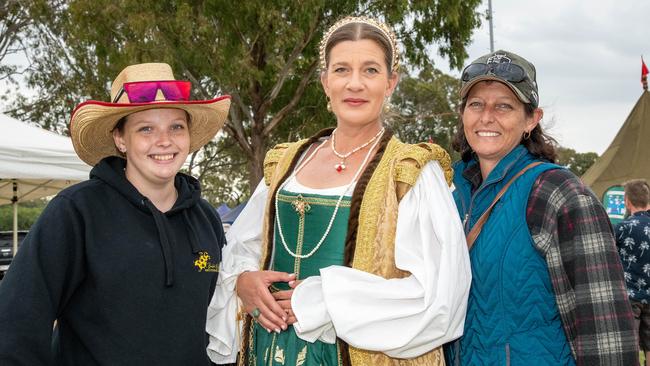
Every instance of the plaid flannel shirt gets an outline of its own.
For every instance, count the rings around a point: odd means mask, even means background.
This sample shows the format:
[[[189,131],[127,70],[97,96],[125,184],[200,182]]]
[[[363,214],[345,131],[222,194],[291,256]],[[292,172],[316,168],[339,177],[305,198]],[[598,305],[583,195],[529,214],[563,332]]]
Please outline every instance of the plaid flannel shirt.
[[[526,218],[536,249],[546,260],[564,330],[571,347],[577,366],[618,365],[638,365],[638,346],[633,315],[626,291],[622,266],[618,255],[610,222],[601,204],[592,192],[571,172],[561,169],[542,172],[534,184],[528,202]],[[467,169],[463,174],[476,188],[482,181],[479,165]]]

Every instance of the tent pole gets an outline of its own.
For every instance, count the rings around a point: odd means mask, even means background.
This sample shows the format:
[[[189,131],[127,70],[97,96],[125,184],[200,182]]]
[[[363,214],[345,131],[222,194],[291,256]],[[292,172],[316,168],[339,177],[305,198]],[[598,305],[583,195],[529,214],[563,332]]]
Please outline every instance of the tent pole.
[[[12,199],[13,215],[13,256],[15,257],[18,249],[18,245],[17,214],[18,203],[17,190],[17,183],[14,179],[13,184],[13,195]]]

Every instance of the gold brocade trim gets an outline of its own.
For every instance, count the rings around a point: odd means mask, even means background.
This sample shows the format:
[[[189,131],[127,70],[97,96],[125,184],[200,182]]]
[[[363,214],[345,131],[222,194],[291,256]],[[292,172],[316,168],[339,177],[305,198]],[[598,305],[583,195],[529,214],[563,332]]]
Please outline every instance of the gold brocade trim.
[[[388,143],[383,155],[369,181],[360,206],[354,256],[352,267],[387,278],[402,278],[410,274],[395,267],[394,256],[394,242],[399,201],[416,182],[422,168],[428,161],[437,160],[442,168],[449,185],[451,181],[452,175],[449,155],[437,145],[429,144],[410,145],[402,143],[393,136]],[[378,352],[371,352],[348,346],[352,366],[444,366],[441,347],[413,359],[395,359]],[[280,180],[286,173],[296,153],[307,140],[302,140],[296,143],[282,146],[281,157],[274,163],[268,164],[274,168],[271,173],[269,192],[275,192]],[[261,263],[263,266],[268,255],[268,235],[264,235],[263,240]],[[265,218],[263,233],[268,233],[270,220]],[[267,216],[271,209],[272,195],[270,194],[266,209]],[[267,165],[265,159],[265,178],[267,175]]]
[[[395,236],[399,201],[414,184],[425,164],[439,156],[443,158],[440,164],[445,172],[450,168],[450,162],[446,163],[437,146],[432,144],[410,145],[393,138],[389,142],[382,158],[366,187],[359,212],[356,248],[352,267],[387,278],[402,278],[411,274],[396,268],[394,256]],[[378,352],[371,352],[348,346],[352,366],[371,365],[377,366],[400,365],[445,365],[440,348],[413,359],[403,360],[395,359]]]
[[[295,252],[296,256],[294,259],[294,272],[296,275],[296,280],[300,279],[300,274],[301,258],[298,256],[302,255],[302,249],[304,242],[304,237],[305,215],[301,213],[299,220],[297,239],[297,242]]]
[[[389,180],[392,181],[390,172],[398,150],[401,144],[394,136],[387,144],[384,154],[367,185],[360,207],[359,213],[356,245],[352,267],[366,272],[373,273],[373,260],[375,249],[375,240],[378,229],[378,225],[382,223],[382,217],[384,217],[386,189]],[[396,211],[393,216],[398,216]]]
[[[240,347],[240,352],[239,359],[237,363],[238,366],[247,366],[256,365],[257,361],[256,356],[252,350],[254,350],[254,338],[252,335],[254,331],[255,322],[250,317],[247,313],[244,323],[245,325],[247,320],[249,323],[249,335],[248,339],[242,337]],[[248,352],[248,357],[245,357],[241,352]],[[244,360],[248,358],[248,365],[245,365]],[[248,343],[248,349],[245,348],[246,342]]]
[[[297,356],[295,364],[297,366],[302,366],[306,362],[307,352],[307,346],[305,345],[301,351],[297,354]]]
[[[444,173],[447,184],[450,186],[452,185],[453,177],[453,171],[451,162],[451,158],[447,151],[438,145],[430,143],[421,143],[417,145],[431,150],[431,160],[436,160],[440,165]]]
[[[300,256],[303,252],[305,225],[305,216],[311,209],[312,205],[336,207],[338,203],[339,207],[351,207],[351,201],[348,197],[344,197],[339,204],[339,199],[331,199],[319,197],[303,196],[302,194],[292,195],[284,194],[277,192],[278,202],[290,203],[293,207],[299,217],[298,226],[298,231],[296,239],[296,244],[294,262],[294,269],[293,271],[296,275],[296,279],[301,279],[300,274],[301,260]]]
[[[372,352],[362,351],[368,355],[361,359],[353,358],[352,353],[350,354],[351,358],[351,364],[354,366],[365,366],[369,365],[376,366],[446,366],[442,346],[435,349],[418,357],[409,359],[402,359],[392,358],[380,352]],[[352,351],[352,347],[350,347],[350,351]]]
[[[278,144],[268,151],[265,157],[263,164],[264,177],[266,185],[270,185],[276,165],[289,146],[289,143],[282,143]]]
[[[377,268],[375,261],[375,255],[377,251],[376,241],[379,226],[390,221],[391,211],[396,220],[397,214],[396,206],[391,210],[386,205],[386,198],[391,199],[397,200],[396,194],[387,194],[388,183],[393,183],[391,169],[395,161],[396,154],[401,144],[394,136],[389,142],[380,161],[367,185],[361,204],[359,212],[357,236],[353,262],[351,267],[370,273],[375,273]],[[369,365],[374,365],[371,359],[371,353],[349,345],[350,364],[354,366]],[[397,270],[392,263],[391,269]]]
[[[265,351],[265,362],[268,361],[268,366],[273,366],[273,362],[276,356],[275,343],[276,345],[276,334],[278,334],[274,332],[272,336],[272,340],[270,348]]]
[[[278,346],[276,345],[275,347],[273,360],[269,362],[269,366],[273,366],[273,361],[283,365],[285,364],[285,357],[284,350]],[[274,334],[273,342],[275,345],[276,337]]]
[[[262,241],[262,251],[260,259],[260,268],[263,269],[268,255],[269,241],[269,230],[273,227],[273,223],[269,218],[269,214],[274,203],[272,192],[276,192],[281,179],[287,172],[297,151],[299,150],[301,146],[307,143],[308,139],[304,139],[295,143],[279,144],[267,153],[264,164],[265,176],[268,174],[271,178],[266,182],[269,186],[269,194],[265,208],[265,219],[263,220]]]
[[[337,355],[337,366],[342,366],[343,364],[341,356],[340,342],[338,341],[336,341]]]
[[[423,166],[428,162],[432,160],[438,161],[444,173],[448,185],[450,185],[453,177],[453,171],[451,167],[451,159],[448,153],[438,145],[429,143],[423,143],[415,145],[421,148],[413,148],[413,145],[405,145],[407,148],[404,154],[400,154],[401,160],[397,163],[395,173],[395,180],[413,186],[417,179]]]
[[[311,205],[313,204],[317,205],[328,206],[336,206],[338,199],[331,199],[315,197],[303,197],[301,196],[304,201]],[[291,203],[295,201],[298,196],[294,196],[278,193],[278,199],[280,202]],[[351,207],[351,200],[345,198],[340,202],[340,207]]]

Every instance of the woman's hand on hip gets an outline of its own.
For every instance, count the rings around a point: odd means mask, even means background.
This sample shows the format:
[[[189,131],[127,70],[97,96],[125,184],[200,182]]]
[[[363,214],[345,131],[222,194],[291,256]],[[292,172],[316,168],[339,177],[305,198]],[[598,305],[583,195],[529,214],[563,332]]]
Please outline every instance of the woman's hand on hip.
[[[241,273],[238,277],[236,286],[237,296],[242,300],[244,311],[250,314],[268,331],[273,330],[279,332],[287,328],[287,321],[288,317],[286,312],[277,302],[269,290],[269,286],[275,282],[290,282],[295,280],[295,275],[283,272],[269,271],[253,271]]]

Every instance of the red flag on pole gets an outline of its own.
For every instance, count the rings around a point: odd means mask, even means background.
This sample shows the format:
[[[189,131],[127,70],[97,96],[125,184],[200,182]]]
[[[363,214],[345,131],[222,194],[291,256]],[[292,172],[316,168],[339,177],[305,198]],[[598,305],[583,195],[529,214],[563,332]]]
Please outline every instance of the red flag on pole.
[[[649,72],[649,71],[645,63],[644,62],[643,58],[641,58],[642,63],[641,72],[641,80],[643,87],[644,90],[648,90],[647,76]]]

